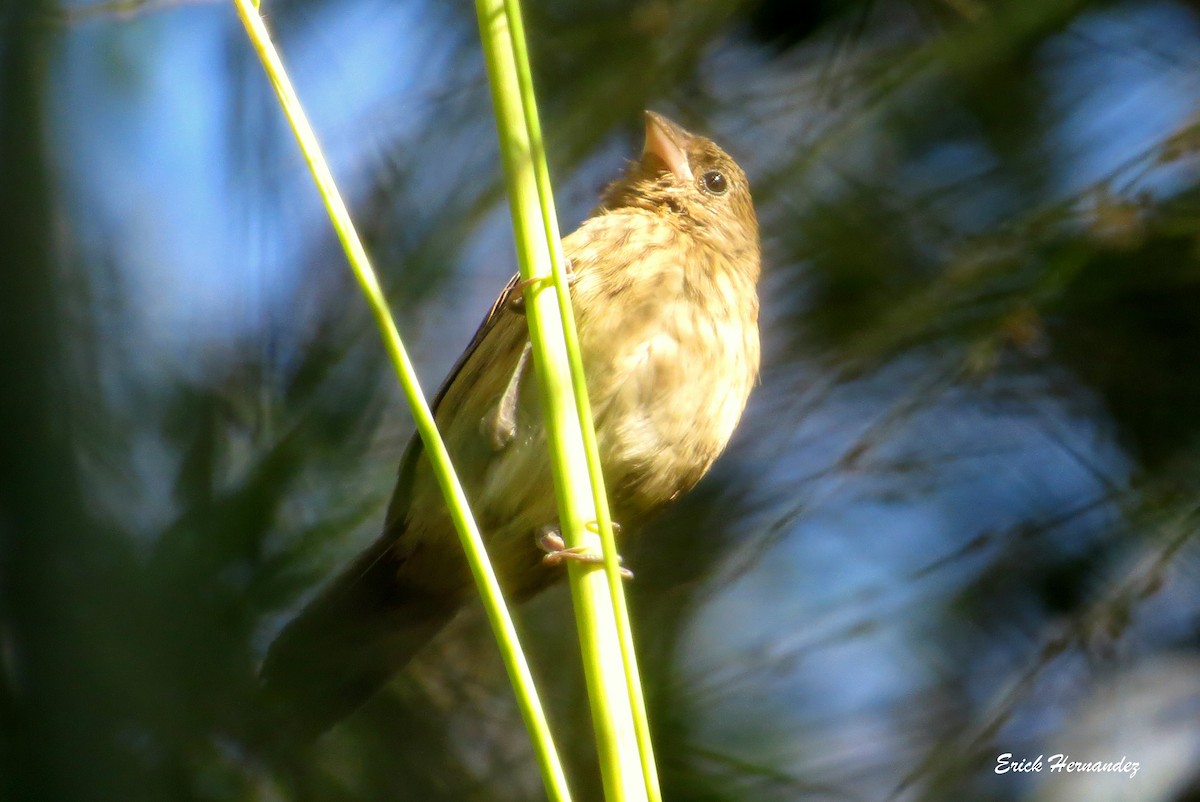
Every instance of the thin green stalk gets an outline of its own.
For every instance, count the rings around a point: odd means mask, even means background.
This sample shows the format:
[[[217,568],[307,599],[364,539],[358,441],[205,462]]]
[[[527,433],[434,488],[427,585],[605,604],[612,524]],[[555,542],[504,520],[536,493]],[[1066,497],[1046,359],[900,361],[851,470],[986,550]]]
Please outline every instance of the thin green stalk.
[[[607,798],[656,800],[660,798],[604,486],[567,283],[518,4],[515,0],[476,0],[505,167],[522,278],[529,283],[526,306],[553,466],[563,535],[569,545],[601,549],[605,556],[605,575],[576,566],[571,569],[572,587]],[[555,293],[542,293],[552,279]],[[597,532],[589,531],[589,524],[598,524]]]
[[[613,604],[624,670],[637,739],[639,755],[649,800],[659,802],[661,797],[640,676],[633,641],[621,570],[604,480],[570,295],[564,273],[564,259],[537,108],[519,0],[504,0],[509,19],[512,45],[526,126],[530,136],[531,154],[558,302],[578,420],[581,429],[602,549],[609,592]]]
[[[518,704],[532,738],[549,797],[564,802],[570,801],[566,780],[528,667],[477,526],[469,510],[468,503],[436,425],[373,270],[306,117],[253,0],[233,0],[250,39],[272,83],[310,169],[354,273],[382,335],[386,349],[414,415],[416,426],[460,537],[517,696]]]

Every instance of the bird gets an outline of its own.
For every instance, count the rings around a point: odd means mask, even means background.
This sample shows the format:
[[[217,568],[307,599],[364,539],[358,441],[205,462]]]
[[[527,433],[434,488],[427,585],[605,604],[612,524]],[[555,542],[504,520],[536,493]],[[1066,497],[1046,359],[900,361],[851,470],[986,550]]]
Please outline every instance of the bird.
[[[646,111],[644,150],[603,192],[598,207],[562,242],[596,438],[614,519],[623,537],[692,488],[722,453],[739,422],[759,373],[758,282],[762,263],[758,225],[746,173],[719,145],[652,111]],[[261,690],[291,736],[302,743],[314,739],[373,695],[458,613],[474,592],[473,580],[420,438],[414,435],[403,456],[381,534],[286,625],[270,646],[259,675]],[[566,574],[554,535],[557,513],[545,432],[529,354],[529,334],[522,304],[523,283],[515,276],[503,290],[433,400],[432,411],[476,518],[505,596],[519,603],[557,582]]]

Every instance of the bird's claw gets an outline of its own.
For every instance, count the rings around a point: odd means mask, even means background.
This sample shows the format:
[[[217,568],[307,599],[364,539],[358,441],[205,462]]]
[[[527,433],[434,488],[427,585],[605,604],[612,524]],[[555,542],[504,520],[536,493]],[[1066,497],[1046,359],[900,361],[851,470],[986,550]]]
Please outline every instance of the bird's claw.
[[[602,532],[598,521],[593,520],[585,523],[585,528],[589,531],[598,534]],[[614,535],[619,535],[622,529],[621,524],[611,520],[610,525]]]
[[[538,546],[545,552],[543,562],[548,565],[561,565],[568,561],[572,561],[589,565],[604,565],[604,556],[585,546],[567,547],[560,534],[554,529],[548,528],[537,539]],[[633,572],[627,568],[620,567],[620,574],[625,579],[633,579]],[[622,559],[618,555],[618,563]]]
[[[512,311],[523,314],[525,309],[525,303],[524,290],[531,287],[544,288],[553,284],[553,276],[547,275],[521,280],[515,283],[507,303],[508,308]],[[576,278],[576,274],[573,269],[571,260],[567,259],[564,264],[564,274],[568,287],[574,284]]]

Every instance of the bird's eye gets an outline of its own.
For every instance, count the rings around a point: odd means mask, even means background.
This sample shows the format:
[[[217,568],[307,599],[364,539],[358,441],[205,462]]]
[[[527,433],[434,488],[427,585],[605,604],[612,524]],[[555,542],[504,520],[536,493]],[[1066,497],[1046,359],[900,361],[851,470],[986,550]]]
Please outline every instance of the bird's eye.
[[[724,174],[715,170],[704,173],[701,179],[705,190],[714,195],[723,195],[728,189],[728,183]]]

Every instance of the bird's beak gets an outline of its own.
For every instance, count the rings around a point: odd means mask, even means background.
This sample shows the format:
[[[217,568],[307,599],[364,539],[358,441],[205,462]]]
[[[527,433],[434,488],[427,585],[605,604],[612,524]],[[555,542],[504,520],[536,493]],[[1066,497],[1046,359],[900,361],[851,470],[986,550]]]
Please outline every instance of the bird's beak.
[[[643,158],[652,155],[662,162],[680,181],[690,183],[693,179],[687,155],[687,146],[692,137],[687,131],[663,116],[651,111],[645,111],[646,131]]]

